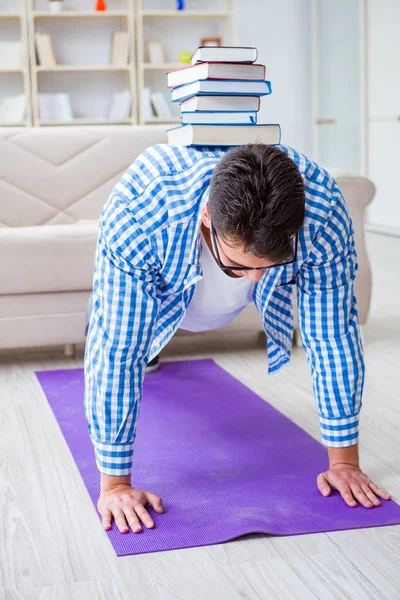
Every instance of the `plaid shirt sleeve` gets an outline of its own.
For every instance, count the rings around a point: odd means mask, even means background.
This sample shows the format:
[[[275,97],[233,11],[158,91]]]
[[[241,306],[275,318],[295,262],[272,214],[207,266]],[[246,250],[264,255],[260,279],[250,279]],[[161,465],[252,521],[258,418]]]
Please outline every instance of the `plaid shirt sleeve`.
[[[157,319],[160,304],[157,280],[156,258],[148,236],[144,235],[125,199],[115,191],[110,197],[102,213],[96,253],[93,294],[93,308],[90,321],[85,356],[85,412],[89,425],[89,433],[94,446],[97,465],[101,473],[117,476],[128,475],[131,471],[133,451],[144,373]]]
[[[319,411],[322,443],[330,447],[346,447],[358,443],[358,429],[364,378],[364,367],[362,343],[360,337],[356,299],[353,291],[356,272],[358,267],[352,225],[344,199],[335,182],[331,188],[332,202],[330,214],[318,231],[310,254],[300,269],[297,288],[299,313],[298,318],[302,341],[312,373],[313,389]]]

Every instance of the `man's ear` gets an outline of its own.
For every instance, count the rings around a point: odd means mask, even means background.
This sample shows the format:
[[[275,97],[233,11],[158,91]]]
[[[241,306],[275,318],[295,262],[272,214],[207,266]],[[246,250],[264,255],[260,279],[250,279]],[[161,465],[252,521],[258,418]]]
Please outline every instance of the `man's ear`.
[[[202,220],[204,224],[207,228],[210,228],[211,224],[211,220],[210,215],[208,209],[208,204],[205,204],[202,208]]]

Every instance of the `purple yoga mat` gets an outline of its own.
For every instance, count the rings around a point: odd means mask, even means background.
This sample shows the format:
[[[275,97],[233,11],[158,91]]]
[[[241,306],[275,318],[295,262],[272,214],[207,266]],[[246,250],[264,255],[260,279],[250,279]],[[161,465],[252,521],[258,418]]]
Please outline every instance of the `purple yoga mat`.
[[[392,501],[383,501],[381,508],[348,507],[336,491],[325,499],[316,488],[316,475],[327,468],[326,450],[303,430],[210,360],[162,363],[160,370],[145,377],[133,463],[132,485],[137,488],[150,490],[162,497],[166,513],[159,515],[149,508],[156,528],[137,533],[120,534],[115,525],[107,534],[118,556],[215,544],[254,532],[278,535],[291,535],[396,524],[400,524],[400,506]],[[99,478],[83,408],[84,378],[82,369],[39,372],[37,376],[52,409],[95,506],[99,495]]]

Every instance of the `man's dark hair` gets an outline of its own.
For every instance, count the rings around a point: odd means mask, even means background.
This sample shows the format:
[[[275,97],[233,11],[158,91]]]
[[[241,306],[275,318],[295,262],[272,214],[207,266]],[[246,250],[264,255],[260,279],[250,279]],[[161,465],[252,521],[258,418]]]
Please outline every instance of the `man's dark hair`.
[[[284,261],[290,257],[292,249],[291,237],[302,227],[305,214],[305,192],[303,180],[297,167],[291,158],[280,149],[276,147],[256,143],[234,148],[222,158],[215,168],[211,180],[208,204],[212,222],[218,235],[229,245],[242,245],[244,251],[261,258],[267,258],[275,262]]]

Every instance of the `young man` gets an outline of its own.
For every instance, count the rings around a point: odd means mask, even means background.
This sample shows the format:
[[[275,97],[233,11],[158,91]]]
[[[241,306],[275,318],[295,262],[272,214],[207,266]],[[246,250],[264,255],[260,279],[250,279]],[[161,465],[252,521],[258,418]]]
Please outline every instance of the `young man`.
[[[85,356],[86,397],[85,409],[101,479],[101,493],[98,504],[104,528],[109,530],[113,517],[120,531],[141,531],[141,522],[147,527],[155,526],[145,506],[149,504],[161,514],[163,501],[155,494],[130,487],[131,462],[146,363],[155,359],[179,327],[195,331],[222,327],[253,300],[260,314],[267,337],[269,372],[277,371],[289,361],[293,330],[292,291],[297,288],[298,323],[312,373],[313,388],[319,411],[322,440],[328,451],[329,469],[317,477],[318,490],[326,496],[336,488],[349,506],[379,506],[378,496],[390,498],[360,470],[358,456],[358,425],[364,379],[364,365],[353,286],[357,267],[352,226],[343,197],[334,180],[318,166],[290,148],[253,144],[231,149],[191,148],[162,145],[151,147],[138,157],[113,191],[102,212],[96,257],[92,309]]]

